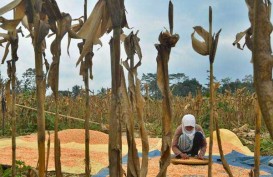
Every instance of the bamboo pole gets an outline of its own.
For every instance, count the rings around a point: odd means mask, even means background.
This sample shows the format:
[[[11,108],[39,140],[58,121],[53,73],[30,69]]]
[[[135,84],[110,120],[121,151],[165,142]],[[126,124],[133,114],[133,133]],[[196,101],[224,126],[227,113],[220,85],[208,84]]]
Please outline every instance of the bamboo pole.
[[[254,165],[254,177],[259,177],[260,171],[259,167],[260,165],[260,137],[261,121],[261,117],[262,117],[260,109],[258,102],[257,100],[256,105],[256,113],[257,115],[255,121],[255,143],[254,160],[255,164]]]

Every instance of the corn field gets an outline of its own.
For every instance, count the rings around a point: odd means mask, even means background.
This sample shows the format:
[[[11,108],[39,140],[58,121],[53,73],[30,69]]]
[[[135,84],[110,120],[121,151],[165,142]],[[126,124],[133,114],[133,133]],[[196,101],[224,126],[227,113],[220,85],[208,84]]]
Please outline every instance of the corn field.
[[[220,127],[230,129],[240,127],[245,124],[249,124],[252,129],[256,125],[254,124],[255,116],[255,104],[256,98],[254,93],[247,92],[244,88],[242,89],[238,89],[234,94],[227,91],[223,94],[217,94],[216,98],[217,112],[219,116],[219,121]],[[173,127],[179,126],[182,115],[189,113],[196,115],[197,121],[206,129],[208,128],[209,112],[209,101],[208,97],[202,95],[199,91],[198,95],[194,97],[190,94],[186,97],[172,97],[173,101],[172,105],[173,109]],[[94,95],[90,96],[91,103],[90,108],[92,111],[89,120],[96,123],[90,126],[97,129],[106,129],[110,115],[110,93],[103,95]],[[147,128],[149,132],[150,136],[160,136],[161,132],[161,100],[155,100],[147,99],[145,108],[144,109],[144,117]],[[75,98],[60,96],[59,100],[60,104],[59,110],[60,114],[77,118],[84,120],[84,95],[80,95]],[[17,126],[23,128],[22,126],[26,124],[34,126],[36,123],[36,111],[24,108],[18,106],[16,110],[17,119],[18,123]],[[35,93],[27,95],[22,94],[17,96],[17,104],[35,108],[36,102]],[[67,127],[81,127],[81,121],[70,119],[71,118],[60,117],[61,121],[60,122]],[[45,100],[45,111],[54,112],[55,107],[54,98],[49,96]],[[46,114],[46,125],[47,129],[53,129],[54,118],[50,114]],[[5,130],[10,131],[11,119],[7,115],[5,122],[6,123]],[[1,121],[3,120],[1,113]]]

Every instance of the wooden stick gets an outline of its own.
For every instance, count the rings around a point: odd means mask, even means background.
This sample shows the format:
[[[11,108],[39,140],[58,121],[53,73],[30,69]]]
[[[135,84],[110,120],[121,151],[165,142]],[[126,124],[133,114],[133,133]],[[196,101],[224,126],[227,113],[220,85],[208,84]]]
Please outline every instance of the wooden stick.
[[[84,122],[86,120],[83,119],[70,116],[61,114],[59,114],[59,116],[70,119],[72,119]],[[26,106],[20,105],[19,104],[15,104],[16,106],[32,110],[37,111],[37,109]],[[55,113],[49,111],[45,111],[45,113],[53,115],[55,115]],[[92,121],[89,121],[90,123],[100,125],[100,123]]]

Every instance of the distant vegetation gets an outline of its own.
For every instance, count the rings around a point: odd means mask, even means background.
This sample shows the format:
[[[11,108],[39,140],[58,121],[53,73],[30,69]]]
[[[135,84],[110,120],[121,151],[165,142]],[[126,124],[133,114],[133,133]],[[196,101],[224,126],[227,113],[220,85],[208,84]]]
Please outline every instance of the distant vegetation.
[[[241,80],[237,79],[233,82],[230,78],[222,79],[220,82],[221,85],[217,91],[216,102],[216,112],[218,112],[220,128],[226,128],[231,130],[239,127],[247,123],[253,130],[255,126],[255,97],[253,85],[253,79],[250,74]],[[207,87],[200,84],[195,78],[191,79],[184,74],[179,73],[170,75],[171,88],[173,96],[172,100],[173,116],[173,128],[180,124],[182,114],[191,113],[195,115],[199,124],[208,132],[209,124],[209,91]],[[146,103],[144,111],[146,126],[150,136],[160,136],[162,131],[161,120],[162,113],[161,110],[161,96],[156,83],[156,74],[149,73],[143,74],[142,79],[143,86],[142,90]],[[91,115],[90,120],[99,124],[90,124],[90,129],[101,130],[104,125],[108,124],[110,113],[111,90],[106,88],[102,88],[95,94],[91,93]],[[75,85],[71,91],[60,91],[59,103],[60,102],[59,110],[61,114],[84,119],[85,104],[84,91],[80,86]],[[30,107],[35,108],[37,104],[35,93],[35,69],[29,69],[24,73],[23,80],[17,80],[17,94],[16,103]],[[17,123],[17,134],[25,134],[37,131],[37,115],[36,111],[31,110],[24,108],[16,107]],[[60,117],[59,129],[76,128],[84,128],[84,122],[63,117]],[[55,106],[54,97],[50,95],[46,97],[45,108],[46,111],[54,112]],[[46,130],[54,130],[54,116],[46,113]],[[5,124],[5,136],[11,136],[11,120],[6,113]],[[273,147],[267,139],[264,139],[261,150],[267,154],[273,152],[270,146]],[[262,131],[265,132],[265,127],[263,123]],[[1,80],[3,87],[4,85],[4,80]],[[3,114],[1,114],[1,126]]]

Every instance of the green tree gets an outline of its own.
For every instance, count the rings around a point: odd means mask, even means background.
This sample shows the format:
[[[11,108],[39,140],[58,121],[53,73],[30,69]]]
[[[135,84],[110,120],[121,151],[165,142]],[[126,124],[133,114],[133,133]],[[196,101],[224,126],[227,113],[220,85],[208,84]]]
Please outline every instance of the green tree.
[[[81,88],[80,86],[76,85],[72,87],[72,97],[74,97],[74,98],[78,96],[80,94]]]
[[[36,76],[35,68],[28,68],[22,75],[23,78],[22,83],[22,91],[35,91],[36,89],[36,85],[35,74]]]
[[[174,84],[171,86],[172,94],[176,96],[181,96],[185,97],[186,96],[190,93],[194,96],[196,96],[197,92],[198,89],[203,87],[202,86],[195,78],[191,79],[186,79],[186,80],[182,82],[178,82],[177,84]]]
[[[163,97],[162,96],[160,91],[157,85],[157,75],[153,73],[146,73],[148,74],[143,74],[142,77],[141,81],[144,83],[146,83],[149,87],[149,93],[151,98],[159,99]],[[141,89],[144,90],[144,88]]]

